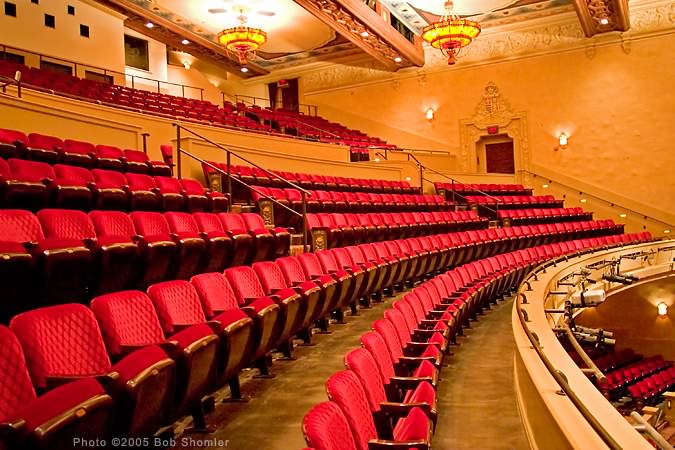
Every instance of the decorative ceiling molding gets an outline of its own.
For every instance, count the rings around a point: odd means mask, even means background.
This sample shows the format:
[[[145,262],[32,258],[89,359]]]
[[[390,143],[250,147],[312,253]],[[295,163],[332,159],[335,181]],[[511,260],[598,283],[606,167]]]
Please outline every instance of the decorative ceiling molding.
[[[621,34],[602,34],[590,39],[586,37],[573,13],[557,18],[545,18],[540,21],[533,21],[525,28],[516,24],[489,30],[467,48],[465,53],[455,66],[448,67],[447,62],[436,50],[427,46],[425,50],[427,63],[423,69],[406,69],[395,75],[392,81],[392,75],[368,68],[334,66],[302,74],[305,96],[336,90],[347,89],[373,84],[391,83],[399,79],[418,77],[423,72],[431,73],[462,69],[499,62],[516,60],[522,58],[579,50],[593,49],[607,45],[620,45],[624,52],[629,53],[631,40],[667,33],[675,33],[675,3],[663,1],[650,1],[638,2],[633,0],[631,10],[631,31]]]
[[[406,39],[388,23],[383,20],[378,13],[369,8],[362,0],[293,0],[298,4],[341,34],[374,58],[388,70],[394,71],[404,67],[424,65],[424,54],[420,43],[413,44]],[[397,57],[402,59],[400,63],[394,62]]]
[[[614,31],[628,31],[630,27],[628,0],[574,0],[574,5],[582,28],[586,37],[591,37],[596,34]]]
[[[188,52],[194,56],[205,60],[245,78],[266,74],[270,72],[250,61],[247,65],[249,72],[243,74],[240,70],[240,65],[235,55],[230,54],[226,49],[218,44],[193,33],[188,33],[185,29],[162,16],[153,13],[128,0],[97,0],[115,11],[120,12],[126,16],[125,26],[177,49]],[[184,39],[188,39],[191,43],[189,48],[180,42]],[[151,28],[145,27],[148,20],[155,25]]]

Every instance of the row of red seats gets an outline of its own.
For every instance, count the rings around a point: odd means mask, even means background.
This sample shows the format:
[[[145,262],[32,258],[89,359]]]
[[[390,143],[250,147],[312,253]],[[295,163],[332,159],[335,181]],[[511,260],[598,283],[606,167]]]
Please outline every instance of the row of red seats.
[[[596,359],[594,359],[594,363],[602,373],[606,373],[623,367],[642,359],[642,355],[636,354],[632,349],[628,348],[612,352]]]
[[[180,118],[190,121],[208,122],[212,125],[229,127],[282,136],[298,135],[302,138],[316,139],[316,132],[312,127],[324,128],[329,133],[323,133],[322,141],[332,143],[347,145],[357,142],[364,145],[364,134],[356,130],[351,130],[341,125],[335,124],[317,116],[304,116],[296,113],[294,134],[278,132],[246,108],[243,104],[235,109],[227,102],[223,108],[207,101],[175,96],[89,80],[47,70],[33,68],[7,61],[0,61],[0,75],[14,78],[16,70],[21,72],[23,85],[59,95],[74,96],[79,100],[88,100],[134,111],[173,118]],[[309,127],[302,127],[300,122],[309,123]]]
[[[643,359],[621,368],[616,369],[605,374],[607,379],[606,383],[598,386],[612,397],[616,397],[619,391],[625,391],[625,388],[639,380],[653,373],[669,367],[674,364],[669,361],[665,361],[662,355],[655,356]]]
[[[482,205],[499,206],[499,208],[517,206],[519,207],[525,205],[532,207],[557,208],[562,206],[562,200],[556,200],[554,196],[550,195],[522,195],[520,196],[466,196],[465,198],[468,203]]]
[[[471,241],[474,236],[496,242],[504,242],[532,235],[555,237],[559,239],[571,239],[599,235],[623,233],[623,225],[617,225],[611,219],[592,221],[516,226],[512,227],[484,229],[485,223],[471,219],[457,221],[426,215],[422,213],[408,213],[397,213],[389,213],[353,214],[324,213],[315,215],[307,214],[308,232],[312,233],[312,242],[315,247],[318,239],[323,241],[324,247],[333,248],[360,242],[411,237],[432,233],[447,232],[459,229],[470,230],[457,233],[460,241]]]
[[[224,274],[210,273],[195,276],[190,281],[164,282],[151,286],[147,292],[128,291],[97,297],[91,304],[93,314],[82,305],[69,304],[37,309],[16,316],[9,324],[26,351],[27,377],[21,348],[5,328],[0,328],[13,364],[21,369],[20,383],[25,404],[22,408],[14,402],[17,388],[2,396],[0,421],[23,419],[26,430],[9,438],[22,436],[32,443],[38,440],[43,448],[61,448],[50,444],[68,441],[62,436],[80,432],[81,437],[102,437],[114,429],[113,435],[144,435],[190,411],[201,427],[205,423],[200,414],[200,399],[214,387],[229,381],[234,397],[239,395],[237,373],[243,367],[254,362],[264,374],[268,371],[267,352],[280,346],[288,355],[292,350],[291,338],[295,332],[304,330],[306,341],[311,339],[310,325],[318,318],[385,283],[390,283],[443,267],[443,261],[422,250],[416,253],[402,241],[391,254],[383,243],[282,258],[274,262],[255,263],[252,267],[229,268]],[[39,426],[51,416],[39,414],[38,407],[49,405],[48,411],[64,417],[64,422],[78,426],[49,428],[45,434]],[[73,383],[59,387],[51,382],[65,376]],[[57,366],[46,362],[61,355],[70,355]],[[111,379],[103,386],[98,385],[93,376]],[[88,404],[87,414],[77,414],[75,409]],[[37,399],[31,381],[44,395]],[[93,418],[104,421],[100,426],[90,426]],[[60,403],[58,399],[70,392],[76,392]],[[142,377],[145,371],[153,371],[154,377]],[[111,410],[111,396],[116,406]],[[127,395],[123,404],[120,395]]]
[[[96,209],[116,210],[185,211],[225,211],[228,207],[228,199],[224,194],[205,189],[199,181],[192,179],[180,179],[164,176],[153,176],[137,173],[123,173],[111,170],[93,169],[61,164],[50,165],[43,162],[31,161],[12,158],[7,161],[0,159],[0,193],[4,207],[14,207],[30,209],[35,211],[50,206],[85,210]]]
[[[539,208],[523,209],[501,210],[497,211],[497,218],[503,221],[508,220],[508,222],[513,224],[538,223],[547,223],[571,220],[591,220],[593,213],[584,211],[581,207],[572,207],[570,208]]]
[[[440,377],[440,371],[449,353],[449,345],[469,320],[488,304],[515,288],[529,270],[538,264],[552,258],[580,250],[586,251],[605,243],[574,241],[508,253],[474,262],[440,275],[424,283],[405,296],[384,313],[384,319],[375,320],[371,331],[361,337],[362,348],[349,352],[345,357],[346,369],[331,376],[325,385],[329,401],[317,405],[308,412],[303,421],[303,432],[310,450],[353,450],[371,448],[430,449],[432,436],[438,416],[436,391]]]
[[[486,194],[493,195],[532,195],[532,189],[526,188],[520,184],[502,184],[486,183],[470,184],[462,183],[434,182],[434,185],[437,192],[447,191],[447,195],[451,195],[454,189],[454,192],[463,196],[470,195],[482,195]]]
[[[669,367],[658,372],[628,387],[628,392],[637,406],[648,404],[655,405],[662,402],[661,394],[675,386],[675,367]]]
[[[43,209],[35,215],[26,210],[0,210],[0,274],[3,284],[4,295],[0,318],[6,318],[18,309],[25,310],[40,302],[50,304],[68,301],[81,301],[94,294],[147,285],[168,279],[186,279],[196,273],[212,271],[269,259],[288,254],[290,245],[290,233],[285,229],[267,230],[259,215],[251,213],[239,214],[222,213],[134,212],[128,214],[117,211],[93,211],[88,214],[74,210]]]
[[[141,151],[128,149],[124,150],[114,146],[104,145],[97,145],[87,142],[69,139],[63,140],[57,137],[35,133],[26,134],[20,131],[8,129],[0,129],[0,156],[4,158],[16,158],[34,160],[53,164],[58,163],[114,170],[165,176],[171,176],[172,170],[168,163],[160,161],[151,161],[145,153]],[[170,158],[172,153],[171,145],[162,145],[162,153]]]
[[[411,194],[419,192],[419,188],[411,187],[408,181],[397,181],[377,179],[369,179],[338,177],[323,175],[272,170],[272,172],[306,189],[319,190],[339,191],[399,193],[406,193]],[[250,185],[269,187],[285,188],[289,186],[260,168],[242,165],[231,165],[231,174]],[[212,165],[227,173],[227,164],[213,161],[207,161]],[[203,165],[205,179],[208,179],[210,173],[215,170],[211,167]]]
[[[454,204],[446,202],[441,196],[416,194],[396,194],[330,191],[316,191],[310,191],[310,195],[306,196],[306,211],[310,213],[329,212],[366,212],[375,210],[379,212],[396,211],[445,211],[454,209]],[[303,211],[303,199],[300,191],[292,188],[268,188],[255,186],[256,191],[251,190],[252,200],[259,205],[270,197],[282,204],[300,213]],[[275,217],[283,221],[292,219],[293,214],[283,208],[277,208],[281,210],[275,211]]]

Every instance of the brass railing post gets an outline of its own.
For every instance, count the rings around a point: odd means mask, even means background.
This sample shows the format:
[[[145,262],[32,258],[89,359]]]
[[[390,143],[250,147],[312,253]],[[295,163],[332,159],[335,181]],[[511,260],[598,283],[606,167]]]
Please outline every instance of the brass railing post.
[[[147,147],[147,137],[151,134],[146,132],[141,134],[142,138],[142,140],[143,152],[147,155],[148,152]]]
[[[230,203],[234,202],[233,201],[232,187],[231,168],[231,153],[228,149],[226,152],[227,175],[227,183],[228,188],[227,188],[229,199],[230,197]]]
[[[302,230],[303,238],[303,253],[307,251],[307,243],[308,239],[307,232],[307,214],[306,193],[303,191],[301,191],[302,201],[302,222],[303,232]]]
[[[175,124],[176,126],[176,132],[177,150],[178,148],[177,155],[177,166],[178,178],[182,180],[182,161],[181,134],[181,127],[179,124]]]

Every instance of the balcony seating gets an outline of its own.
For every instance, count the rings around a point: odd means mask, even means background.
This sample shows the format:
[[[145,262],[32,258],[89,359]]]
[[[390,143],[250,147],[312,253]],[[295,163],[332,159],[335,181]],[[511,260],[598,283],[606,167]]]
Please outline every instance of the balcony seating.
[[[401,449],[429,449],[431,444],[431,436],[432,424],[430,420],[421,408],[414,407],[406,414],[400,414],[396,416],[395,426],[391,426],[388,430],[378,433],[373,416],[368,405],[366,394],[357,376],[351,371],[346,370],[333,374],[325,384],[329,399],[340,407],[346,418],[358,449],[368,449],[370,442],[374,441],[383,446],[394,446]]]
[[[266,326],[261,342],[265,344],[260,347],[256,357],[257,365],[263,376],[269,375],[269,365],[266,353],[277,346],[287,356],[292,355],[292,348],[291,337],[298,331],[297,326],[302,316],[302,297],[294,292],[283,291],[278,295],[266,293],[254,269],[250,267],[236,267],[225,270],[225,275],[235,294],[239,303],[252,306],[257,311],[265,309],[270,305],[277,305],[279,309],[275,319],[274,327]]]
[[[258,239],[265,234],[271,234],[274,238],[274,244],[272,252],[266,259],[271,259],[273,256],[280,257],[287,255],[290,249],[290,232],[285,227],[278,227],[268,230],[265,226],[264,220],[260,214],[252,213],[242,213],[241,216],[249,233],[253,235]]]
[[[60,155],[60,159],[64,164],[88,167],[94,166],[95,162],[96,149],[95,145],[87,142],[74,140],[70,139],[66,139]]]
[[[281,268],[276,262],[267,261],[253,264],[253,268],[259,279],[264,289],[266,295],[275,295],[282,299],[288,298],[292,298],[296,295],[300,295],[301,299],[299,311],[297,312],[296,321],[290,326],[293,330],[297,331],[306,344],[311,344],[311,329],[321,313],[323,304],[321,304],[322,296],[321,290],[318,285],[312,282],[305,282],[294,284],[288,281]]]
[[[539,208],[531,209],[499,210],[496,217],[504,223],[515,224],[530,224],[549,223],[569,221],[581,221],[592,220],[592,213],[586,212],[579,206],[574,208]]]
[[[14,334],[6,326],[0,326],[0,346],[3,350],[0,354],[0,365],[3,376],[0,380],[0,427],[4,430],[0,442],[0,448],[30,448],[44,450],[50,449],[63,450],[71,448],[75,439],[95,440],[108,437],[113,415],[112,400],[95,378],[88,377],[64,383],[38,396],[32,384],[23,349]]]
[[[44,135],[37,133],[32,133],[28,135],[28,145],[26,149],[27,156],[32,160],[50,163],[56,163],[59,158],[59,154],[63,151],[64,145],[63,141],[59,138],[52,136]]]
[[[259,229],[257,228],[253,231],[249,230],[243,218],[240,214],[226,213],[219,213],[218,216],[224,229],[229,233],[233,240],[235,248],[235,253],[241,256],[246,248],[248,250],[245,259],[236,261],[240,264],[232,264],[237,265],[249,264],[270,259],[275,252],[276,248],[276,238],[266,228]]]
[[[166,418],[172,422],[188,412],[194,415],[198,427],[205,428],[200,400],[211,390],[215,376],[219,346],[218,339],[209,326],[205,324],[198,299],[194,296],[181,297],[179,303],[171,296],[187,294],[181,287],[169,286],[170,292],[161,284],[152,287],[152,300],[141,291],[124,291],[95,298],[91,303],[91,308],[98,321],[106,347],[113,360],[119,360],[132,350],[153,345],[161,346],[176,364],[175,393],[171,416]],[[158,314],[164,319],[161,323]],[[196,308],[192,302],[197,301]],[[179,322],[180,328],[174,325]]]
[[[172,234],[182,239],[201,239],[206,242],[206,250],[204,251],[202,259],[198,265],[197,272],[216,272],[224,270],[227,266],[228,261],[231,256],[229,253],[232,251],[232,239],[224,233],[210,233],[202,232],[197,221],[194,216],[188,213],[178,212],[168,212],[164,214]]]
[[[198,235],[191,233],[172,233],[169,225],[166,219],[161,213],[155,212],[143,212],[135,211],[129,215],[138,234],[144,238],[141,238],[147,248],[148,243],[157,242],[173,241],[176,246],[176,251],[173,256],[173,260],[171,263],[171,271],[169,277],[174,279],[187,280],[198,271],[203,258],[206,253],[206,249],[207,243]]]
[[[459,183],[435,182],[434,185],[436,190],[439,194],[444,195],[448,199],[452,199],[452,194],[453,190],[458,196],[479,195],[484,195],[486,194],[495,196],[498,195],[532,195],[532,190],[524,187],[519,184],[467,184]],[[461,197],[456,199],[461,202]]]
[[[278,308],[274,303],[258,311],[252,306],[247,307],[239,304],[233,290],[222,273],[206,273],[193,276],[190,281],[198,294],[206,318],[217,333],[221,341],[220,362],[218,373],[218,386],[229,383],[232,399],[242,399],[238,377],[240,370],[257,358],[260,346],[266,346],[262,338],[266,332],[265,327],[273,327]],[[267,353],[265,349],[262,354]]]
[[[152,345],[131,351],[113,365],[108,356],[100,330],[93,313],[81,304],[63,304],[29,311],[14,317],[9,325],[25,350],[29,371],[34,384],[39,389],[50,389],[75,380],[85,381],[97,377],[113,400],[115,424],[111,434],[115,436],[146,436],[155,432],[164,422],[165,413],[169,411],[174,392],[172,380],[176,365],[159,346]]]

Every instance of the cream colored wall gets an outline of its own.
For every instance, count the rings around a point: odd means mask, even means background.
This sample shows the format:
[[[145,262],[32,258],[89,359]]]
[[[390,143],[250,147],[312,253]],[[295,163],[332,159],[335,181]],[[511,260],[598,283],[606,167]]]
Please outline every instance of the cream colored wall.
[[[104,7],[77,0],[63,1],[43,1],[35,5],[29,0],[13,0],[17,7],[17,18],[0,15],[0,44],[11,46],[54,57],[91,65],[120,72],[124,72],[124,42],[116,37],[122,36],[123,17]],[[56,27],[52,29],[44,26],[44,13],[55,16]],[[80,37],[80,24],[88,25],[90,29],[90,38]],[[75,6],[75,16],[67,15],[67,5]],[[39,66],[38,62],[25,61],[29,64]]]
[[[144,80],[141,78],[147,78],[153,80],[167,81],[167,64],[166,45],[160,42],[135,31],[125,27],[124,34],[139,38],[148,41],[149,67],[148,71],[127,66],[125,66],[125,74],[140,77],[134,80],[134,88],[157,91],[157,85],[149,80]],[[168,93],[168,86],[161,86],[160,88],[163,92]],[[131,79],[127,76],[127,86],[131,86]],[[123,40],[123,36],[119,38]]]
[[[666,213],[675,210],[675,177],[670,173],[675,166],[675,153],[672,148],[675,91],[669,88],[675,78],[675,61],[672,57],[675,33],[632,41],[628,52],[618,42],[610,45],[464,68],[461,61],[455,67],[421,75],[407,73],[392,79],[357,85],[363,81],[355,77],[352,85],[308,92],[303,101],[320,105],[320,113],[352,125],[358,121],[362,130],[394,142],[403,132],[423,136],[422,142],[443,142],[452,150],[461,146],[460,120],[472,117],[488,82],[495,82],[503,98],[510,103],[514,111],[526,113],[529,161],[594,187],[618,194],[635,202]],[[570,136],[569,147],[563,151],[553,151],[562,130]],[[436,105],[436,119],[431,127],[422,113],[429,105]]]

